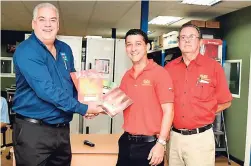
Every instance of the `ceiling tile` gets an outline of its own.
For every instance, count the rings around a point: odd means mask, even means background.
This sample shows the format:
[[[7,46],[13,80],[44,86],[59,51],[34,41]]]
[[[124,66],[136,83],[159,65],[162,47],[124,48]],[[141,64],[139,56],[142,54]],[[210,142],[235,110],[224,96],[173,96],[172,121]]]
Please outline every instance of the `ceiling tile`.
[[[135,3],[136,2],[126,1],[107,1],[109,2],[98,1],[96,5],[92,16],[90,22],[91,23],[99,22],[103,24],[106,23],[112,23],[116,24],[117,21],[126,14],[126,13]]]
[[[231,0],[225,0],[221,2],[214,6],[225,8],[228,8],[237,9],[249,6],[251,6],[251,1],[249,0],[244,1],[242,0],[243,1]]]

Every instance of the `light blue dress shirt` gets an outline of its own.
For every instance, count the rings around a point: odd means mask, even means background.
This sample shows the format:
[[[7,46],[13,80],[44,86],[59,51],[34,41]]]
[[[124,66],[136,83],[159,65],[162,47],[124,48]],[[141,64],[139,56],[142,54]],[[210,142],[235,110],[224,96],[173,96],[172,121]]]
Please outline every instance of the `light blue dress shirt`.
[[[6,124],[10,123],[9,120],[8,107],[7,102],[5,98],[1,97],[1,107],[0,105],[1,109],[1,120],[0,121],[3,123],[8,123]]]

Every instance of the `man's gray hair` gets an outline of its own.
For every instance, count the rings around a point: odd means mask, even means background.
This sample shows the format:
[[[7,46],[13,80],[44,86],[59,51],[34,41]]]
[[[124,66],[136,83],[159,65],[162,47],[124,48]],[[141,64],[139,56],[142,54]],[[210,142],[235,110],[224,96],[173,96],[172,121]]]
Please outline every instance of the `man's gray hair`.
[[[33,13],[33,20],[35,20],[36,19],[38,14],[38,10],[41,8],[51,8],[55,10],[56,12],[57,17],[59,20],[59,11],[58,10],[53,4],[49,3],[41,3],[39,4],[34,8]]]

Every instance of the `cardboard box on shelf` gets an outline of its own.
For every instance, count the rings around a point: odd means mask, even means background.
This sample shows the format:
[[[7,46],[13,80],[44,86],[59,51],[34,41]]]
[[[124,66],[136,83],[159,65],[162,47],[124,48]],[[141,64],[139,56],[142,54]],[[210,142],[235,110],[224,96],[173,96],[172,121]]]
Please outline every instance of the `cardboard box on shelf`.
[[[205,21],[201,20],[192,20],[188,22],[186,22],[194,25],[195,25],[199,27],[205,27]]]
[[[206,21],[206,28],[220,28],[220,22],[216,21]]]
[[[159,41],[159,47],[163,47],[163,36],[162,35],[158,37]]]
[[[163,34],[163,47],[166,48],[167,48],[178,43],[178,38],[177,38],[179,34],[179,32],[177,31],[172,31],[166,34]]]

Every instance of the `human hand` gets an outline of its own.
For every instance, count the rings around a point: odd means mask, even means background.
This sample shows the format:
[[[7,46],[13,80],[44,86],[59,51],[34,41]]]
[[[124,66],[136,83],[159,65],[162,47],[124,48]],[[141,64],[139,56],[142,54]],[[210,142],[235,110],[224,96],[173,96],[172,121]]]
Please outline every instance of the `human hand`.
[[[104,111],[100,103],[96,102],[92,102],[88,103],[88,109],[86,113],[88,116],[90,113],[90,116],[98,114],[104,112]]]
[[[155,166],[159,164],[163,161],[165,148],[163,148],[165,147],[157,142],[153,148],[151,150],[148,156],[148,160],[150,160],[149,164],[152,166]]]
[[[99,115],[99,113],[95,114],[87,113],[83,116],[87,119],[92,119]]]

